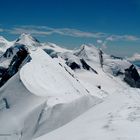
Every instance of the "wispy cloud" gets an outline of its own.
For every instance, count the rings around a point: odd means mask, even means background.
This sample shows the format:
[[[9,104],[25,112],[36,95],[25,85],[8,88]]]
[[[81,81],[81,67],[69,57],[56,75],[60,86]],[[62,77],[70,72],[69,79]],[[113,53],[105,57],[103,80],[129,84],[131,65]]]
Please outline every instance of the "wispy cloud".
[[[66,36],[65,35],[67,36],[78,37],[95,38],[102,38],[106,36],[106,34],[104,33],[99,32],[95,33],[91,32],[86,32],[75,29],[64,28],[62,29],[56,29],[52,30],[55,32],[53,33],[58,33],[58,34]]]
[[[63,36],[67,36],[81,38],[91,38],[99,40],[96,42],[101,44],[104,48],[106,47],[108,42],[121,41],[140,41],[140,37],[139,37],[132,35],[112,35],[107,33],[99,32],[88,32],[76,29],[70,28],[54,28],[47,26],[40,26],[28,25],[25,25],[21,26],[15,26],[8,29],[4,29],[0,28],[0,32],[7,32],[9,34],[19,34],[26,33],[31,34],[35,36],[46,36],[56,34]]]
[[[53,28],[46,26],[22,26],[14,28],[13,28],[7,31],[11,34],[15,34],[28,33],[35,35],[41,35],[45,36],[46,35],[57,34],[65,36],[78,37],[94,38],[99,38],[106,37],[106,34],[105,33],[97,32],[95,33],[91,32],[87,32],[75,29],[67,28]]]
[[[6,30],[11,34],[20,34],[25,33],[35,35],[39,35],[37,36],[42,35],[43,35],[43,36],[52,34],[52,31],[46,31],[40,30],[29,28],[30,29],[26,28],[22,28],[18,27],[19,28],[13,28],[9,30]]]
[[[139,53],[135,53],[135,54],[132,55],[134,56],[127,58],[127,60],[132,61],[140,61],[140,54]]]
[[[117,41],[121,40],[126,41],[135,41],[140,40],[140,38],[136,36],[130,35],[112,35],[108,37],[107,36],[106,40],[111,41]]]
[[[140,41],[140,37],[139,37],[132,35],[111,35],[105,38],[103,39],[105,40],[99,40],[101,39],[97,40],[98,45],[99,43],[102,48],[107,48],[109,42],[125,41],[129,42],[128,41],[130,42],[131,40],[131,42]]]

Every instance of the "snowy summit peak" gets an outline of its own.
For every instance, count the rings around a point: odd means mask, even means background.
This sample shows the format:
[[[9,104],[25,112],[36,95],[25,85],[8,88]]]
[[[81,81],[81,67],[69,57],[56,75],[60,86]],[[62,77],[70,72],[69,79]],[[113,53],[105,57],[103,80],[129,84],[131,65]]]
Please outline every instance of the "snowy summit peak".
[[[40,42],[34,37],[33,37],[29,34],[23,33],[23,35],[22,33],[16,41],[16,43],[23,44],[30,48],[31,48],[35,47],[40,46]]]
[[[30,37],[28,38],[32,37],[31,34],[23,33],[22,33],[19,38],[21,38]]]
[[[98,54],[98,49],[93,45],[88,45],[82,44],[84,45],[81,45],[80,49],[76,51],[75,55],[82,58],[89,59],[90,59],[90,57],[94,56],[92,55],[97,56]]]
[[[3,42],[4,43],[8,43],[8,40],[6,39],[2,36],[0,36],[0,43]]]
[[[20,38],[16,41],[28,41],[32,42],[33,41],[39,43],[39,41],[34,37],[30,35],[32,34],[23,33],[18,37]]]
[[[84,44],[82,45],[81,45],[80,49],[85,51],[92,50],[97,51],[98,50],[97,47],[96,47],[92,44],[87,44],[89,45],[85,44]]]
[[[10,42],[2,36],[0,36],[0,52],[5,52],[7,49],[8,48],[12,45],[12,42]]]

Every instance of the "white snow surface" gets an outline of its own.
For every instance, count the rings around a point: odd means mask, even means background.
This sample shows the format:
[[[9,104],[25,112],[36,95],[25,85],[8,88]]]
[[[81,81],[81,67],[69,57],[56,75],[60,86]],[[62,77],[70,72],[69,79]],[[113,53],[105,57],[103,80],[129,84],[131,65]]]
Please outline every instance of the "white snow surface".
[[[30,56],[31,56],[32,59],[30,63],[27,64],[21,69],[20,74],[21,79],[26,87],[33,93],[37,95],[38,96],[50,97],[55,96],[61,96],[65,95],[70,96],[70,99],[80,96],[80,94],[86,95],[88,94],[87,92],[75,78],[74,78],[61,66],[42,50],[43,49],[38,48],[36,51],[32,51]],[[67,69],[69,69],[66,65]]]
[[[127,60],[115,59],[106,54],[103,54],[104,62],[103,70],[101,67],[99,60],[99,51],[94,45],[82,45],[80,49],[72,51],[60,47],[51,43],[41,44],[29,35],[23,34],[19,39],[18,43],[26,45],[29,49],[30,53],[31,61],[24,65],[17,74],[12,77],[0,90],[0,105],[4,103],[3,99],[6,99],[10,108],[8,109],[5,107],[0,110],[0,134],[0,140],[140,140],[140,135],[139,133],[140,129],[139,125],[140,119],[140,90],[135,88],[131,88],[119,77],[114,76],[118,71],[122,72],[131,65]],[[80,59],[84,59],[88,65],[98,72],[98,74],[90,70],[80,69],[73,71],[65,64],[65,58],[68,58],[69,62],[75,62],[80,64]],[[59,53],[58,58],[52,58],[41,49],[45,49],[45,48],[54,50],[54,51]]]
[[[125,60],[113,59],[104,53],[104,67],[105,68],[101,69],[98,59],[98,51],[88,54],[92,48],[86,46],[86,50],[84,47],[84,53],[80,54],[80,57],[85,59],[88,64],[98,72],[98,75],[90,71],[82,70],[76,70],[75,73],[76,76],[81,82],[90,92],[93,95],[103,99],[103,102],[92,107],[91,109],[65,125],[47,134],[35,139],[36,140],[48,140],[46,139],[55,140],[131,140],[129,139],[135,140],[139,140],[140,137],[139,132],[139,124],[138,126],[140,115],[139,111],[140,105],[140,90],[138,89],[131,88],[126,84],[118,77],[113,76],[114,72],[119,70],[122,72],[132,64]],[[97,90],[97,85],[101,85],[101,90]],[[68,52],[68,57],[70,56]]]
[[[41,49],[37,48],[35,51],[31,50],[30,53],[32,60],[20,69],[19,73],[14,76],[1,88],[0,93],[0,103],[4,97],[6,98],[9,105],[11,109],[5,109],[0,111],[0,124],[4,126],[0,130],[0,135],[1,133],[0,139],[3,140],[7,139],[10,140],[20,140],[18,139],[26,140],[30,140],[33,136],[36,137],[49,132],[69,122],[78,116],[86,111],[93,106],[101,102],[102,100],[90,94],[86,88],[76,78],[73,74],[74,74],[70,68],[65,65],[61,66],[58,62],[54,60],[49,56]]]
[[[60,53],[64,52],[67,52],[68,51],[72,52],[72,50],[69,50],[61,47],[53,43],[47,42],[49,43],[42,43],[42,44],[41,48],[44,49],[49,49],[55,51],[55,52],[59,53],[62,52]]]
[[[11,41],[11,42],[5,39],[4,37],[0,36],[0,52],[2,52],[2,53],[6,51],[9,47],[13,45],[14,41]]]
[[[24,34],[21,34],[19,38],[16,42],[17,43],[26,45],[29,49],[34,50],[38,47],[42,45],[36,40],[37,39],[33,37],[29,34],[22,33]]]
[[[93,107],[88,111],[74,120],[62,127],[45,135],[38,138],[35,140],[48,140],[46,139],[53,140],[105,140],[139,140],[140,138],[140,132],[139,134],[140,129],[139,125],[140,117],[140,90],[128,88],[126,89],[120,88],[119,90],[115,92],[107,98],[102,103],[97,105],[98,106]]]

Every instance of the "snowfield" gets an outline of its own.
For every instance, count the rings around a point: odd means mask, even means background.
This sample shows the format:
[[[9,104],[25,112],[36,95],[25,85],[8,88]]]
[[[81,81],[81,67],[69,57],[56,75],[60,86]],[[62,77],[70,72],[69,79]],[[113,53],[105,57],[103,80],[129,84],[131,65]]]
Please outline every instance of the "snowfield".
[[[17,73],[8,80],[0,89],[0,127],[0,140],[140,140],[139,130],[140,132],[140,89],[136,88],[132,88],[123,81],[125,70],[130,67],[131,63],[123,59],[112,57],[104,53],[103,56],[103,67],[102,69],[99,59],[99,49],[92,45],[82,45],[78,50],[68,50],[60,47],[52,43],[41,43],[35,38],[26,34],[22,34],[15,42],[17,42],[11,46],[14,48],[18,43],[19,48],[22,44],[28,48],[30,61],[24,60],[20,66]],[[18,50],[13,49],[14,53],[9,57],[0,57],[0,65],[6,69],[7,69],[14,56]]]
[[[3,127],[0,128],[0,134],[2,135],[0,138],[2,140],[8,138],[6,139],[13,140],[17,140],[21,138],[23,133],[24,133],[28,136],[34,133],[32,132],[35,128],[36,122],[38,117],[40,113],[40,111],[43,107],[45,103],[45,100],[35,96],[28,91],[23,84],[20,79],[19,74],[16,75],[8,81],[8,83],[2,87],[0,91],[1,95],[1,99],[4,98],[6,98],[10,107],[10,109],[7,109],[1,110],[0,114],[0,123]],[[25,138],[26,140],[26,135]],[[28,127],[28,131],[27,129]],[[15,137],[16,135],[16,139]]]
[[[12,44],[13,46],[14,41],[11,42],[5,39],[4,37],[0,36],[0,53],[2,53],[6,51]]]
[[[64,69],[64,67],[60,65],[49,56],[41,49],[38,48],[36,51],[31,52],[31,58],[32,58],[31,62],[26,65],[21,69],[20,74],[21,79],[26,87],[33,93],[39,96],[59,96],[57,97],[65,95],[63,94],[68,94],[68,96],[73,94],[75,98],[75,96],[79,96],[79,94],[88,94],[86,90],[81,86],[79,82],[66,71],[65,68],[68,69],[69,71],[69,69],[66,65]],[[71,97],[70,97],[71,99],[73,98]]]
[[[140,97],[140,91],[136,89],[136,90],[128,88],[126,89],[121,89],[117,91],[104,100],[105,101],[92,108],[88,111],[71,122],[64,126],[41,137],[36,139],[37,140],[48,140],[46,139],[55,140],[106,140],[139,140],[140,136],[139,132],[140,126],[139,127],[140,115],[140,101],[139,103]]]
[[[10,109],[5,110],[1,112],[1,116],[0,120],[1,124],[8,124],[1,128],[0,132],[4,135],[2,139],[8,138],[11,140],[15,140],[16,137],[12,138],[16,134],[18,140],[20,136],[24,140],[30,139],[33,135],[38,136],[45,133],[57,128],[61,126],[70,121],[79,115],[87,110],[92,106],[98,104],[102,100],[98,98],[89,94],[82,84],[71,75],[65,69],[67,68],[62,67],[42,50],[38,48],[34,51],[30,51],[30,55],[32,59],[31,61],[21,68],[20,72],[12,78],[2,87],[0,92],[1,94],[1,99],[6,98],[10,107]],[[45,86],[46,83],[49,86]],[[6,118],[10,116],[10,119]],[[6,123],[8,119],[9,123]]]

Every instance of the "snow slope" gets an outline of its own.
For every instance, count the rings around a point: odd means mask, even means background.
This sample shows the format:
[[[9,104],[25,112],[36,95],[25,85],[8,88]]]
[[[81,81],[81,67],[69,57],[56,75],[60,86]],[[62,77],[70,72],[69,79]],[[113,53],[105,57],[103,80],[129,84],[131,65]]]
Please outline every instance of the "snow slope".
[[[41,48],[44,49],[46,49],[54,51],[58,53],[63,52],[70,51],[72,51],[65,48],[63,48],[53,43],[47,42],[49,43],[42,43],[42,44]]]
[[[44,118],[43,123],[40,123],[39,129],[37,133],[36,134],[37,136],[43,134],[43,133],[51,131],[51,130],[59,127],[73,119],[77,116],[85,111],[92,106],[102,101],[98,98],[90,94],[84,87],[73,75],[70,75],[70,68],[69,68],[65,65],[64,67],[54,60],[43,51],[43,50],[39,48],[35,51],[31,51],[31,58],[32,58],[31,62],[27,64],[22,68],[20,72],[20,76],[22,81],[29,91],[38,96],[47,98],[47,106],[42,116],[46,115]],[[55,114],[54,111],[52,111],[55,110]]]
[[[38,48],[37,50],[31,53],[31,55],[32,61],[23,67],[20,73],[21,74],[21,78],[26,87],[34,93],[38,95],[39,92],[39,96],[53,96],[67,94],[73,94],[79,96],[80,92],[81,93],[86,95],[87,93],[85,89],[80,87],[81,86],[77,81],[77,80],[72,77],[68,72],[49,56],[42,50]],[[30,85],[32,85],[32,89],[31,90]],[[64,86],[64,82],[65,80],[65,84]],[[77,90],[78,88],[79,90],[79,91]],[[33,81],[35,82],[32,82]],[[62,87],[64,88],[61,88]]]
[[[84,87],[82,87],[80,83],[72,76],[65,70],[65,68],[60,65],[59,64],[58,62],[53,60],[50,56],[45,53],[42,49],[39,48],[35,51],[31,52],[31,55],[30,55],[32,59],[31,62],[26,65],[21,69],[20,73],[21,79],[26,87],[33,93],[39,95],[37,96],[58,96],[67,94],[71,96],[72,95],[77,96],[77,98],[80,94],[87,95],[88,93]],[[68,66],[67,69],[69,69]],[[32,87],[29,86],[32,85]],[[64,84],[65,82],[65,86]]]
[[[86,88],[77,80],[71,72],[73,72],[65,65],[60,65],[59,62],[54,60],[49,56],[41,49],[37,47],[36,51],[30,50],[31,61],[22,67],[20,71],[7,82],[0,90],[0,104],[4,98],[6,99],[10,107],[9,109],[0,110],[0,124],[5,127],[0,128],[0,134],[3,134],[0,137],[1,140],[7,139],[10,140],[20,140],[18,139],[26,140],[30,140],[33,136],[36,137],[49,132],[67,123],[86,111],[91,107],[101,102],[102,100],[90,94]]]
[[[0,110],[0,123],[2,127],[0,129],[0,139],[3,140],[7,139],[8,140],[17,140],[21,139],[21,137],[26,140],[27,139],[32,136],[34,132],[37,124],[37,121],[42,109],[44,108],[45,103],[45,99],[38,97],[34,95],[25,88],[27,87],[25,87],[20,79],[19,73],[18,73],[8,81],[0,90],[0,103],[3,98],[5,98],[6,99],[10,107],[9,109]]]
[[[64,52],[59,55],[67,62],[65,63],[70,63],[74,62],[78,64],[80,67],[81,68],[74,71],[77,77],[82,83],[90,92],[92,94],[101,98],[106,96],[107,94],[111,94],[117,89],[121,86],[125,86],[125,83],[119,77],[114,77],[114,75],[116,76],[117,72],[122,72],[123,74],[125,69],[130,67],[130,65],[132,64],[125,60],[115,59],[104,53],[103,56],[103,69],[101,68],[99,60],[99,51],[95,46],[91,45],[90,46],[86,45],[82,45],[80,49],[76,50],[73,52]],[[97,72],[97,73],[92,72],[94,71],[82,69],[80,59],[84,59],[87,64]],[[98,86],[100,86],[102,91],[101,93],[99,92],[94,92]],[[111,88],[115,86],[115,88]],[[104,95],[103,93],[104,91]]]
[[[31,61],[22,66],[18,73],[11,78],[0,90],[0,125],[4,127],[0,127],[0,140],[56,140],[131,140],[139,140],[140,103],[139,104],[140,94],[140,90],[138,89],[131,88],[122,80],[124,75],[124,70],[131,65],[128,61],[110,56],[104,53],[103,56],[103,68],[101,68],[99,58],[99,51],[94,45],[82,45],[80,49],[72,51],[60,47],[52,43],[43,44],[31,36],[26,34],[22,34],[11,49],[16,48],[15,45],[25,45],[29,50]],[[68,65],[68,63],[76,62],[81,67],[78,69],[72,70]],[[10,55],[9,59],[5,58],[0,64],[8,66],[9,62],[12,57]],[[84,60],[86,64],[91,68],[89,69],[84,68],[82,61],[81,60]],[[55,53],[57,57],[52,59],[48,54]],[[6,107],[6,103],[4,104],[6,98],[9,108]]]
[[[135,140],[139,140],[140,136],[138,132],[139,132],[139,124],[138,126],[140,111],[139,112],[140,105],[139,101],[140,97],[140,90],[131,88],[126,84],[122,81],[120,77],[113,77],[118,71],[122,72],[131,65],[128,61],[114,58],[112,58],[108,55],[104,54],[104,65],[103,69],[100,68],[98,49],[86,46],[79,51],[77,51],[81,53],[76,53],[76,56],[85,59],[88,64],[98,72],[98,74],[88,71],[81,69],[76,70],[75,73],[76,76],[81,82],[90,92],[93,95],[103,99],[103,102],[93,107],[88,111],[78,117],[74,120],[59,128],[45,135],[35,139],[36,140],[44,140],[48,139],[53,140],[94,140],[128,140],[132,139]],[[74,60],[73,54],[65,53],[65,57],[72,57]],[[97,88],[100,84],[101,88],[99,92]]]
[[[48,140],[46,139],[53,140],[105,140],[139,140],[140,136],[139,132],[140,128],[139,126],[140,116],[140,90],[136,89],[132,89],[128,87],[127,88],[123,88],[119,87],[121,88],[117,91],[113,93],[100,104],[96,105],[98,106],[93,107],[88,111],[71,122],[64,126],[43,136],[36,139],[37,140]]]
[[[11,45],[15,42],[11,42],[5,39],[4,37],[0,36],[0,52],[2,53],[6,51],[10,46],[13,46]]]

